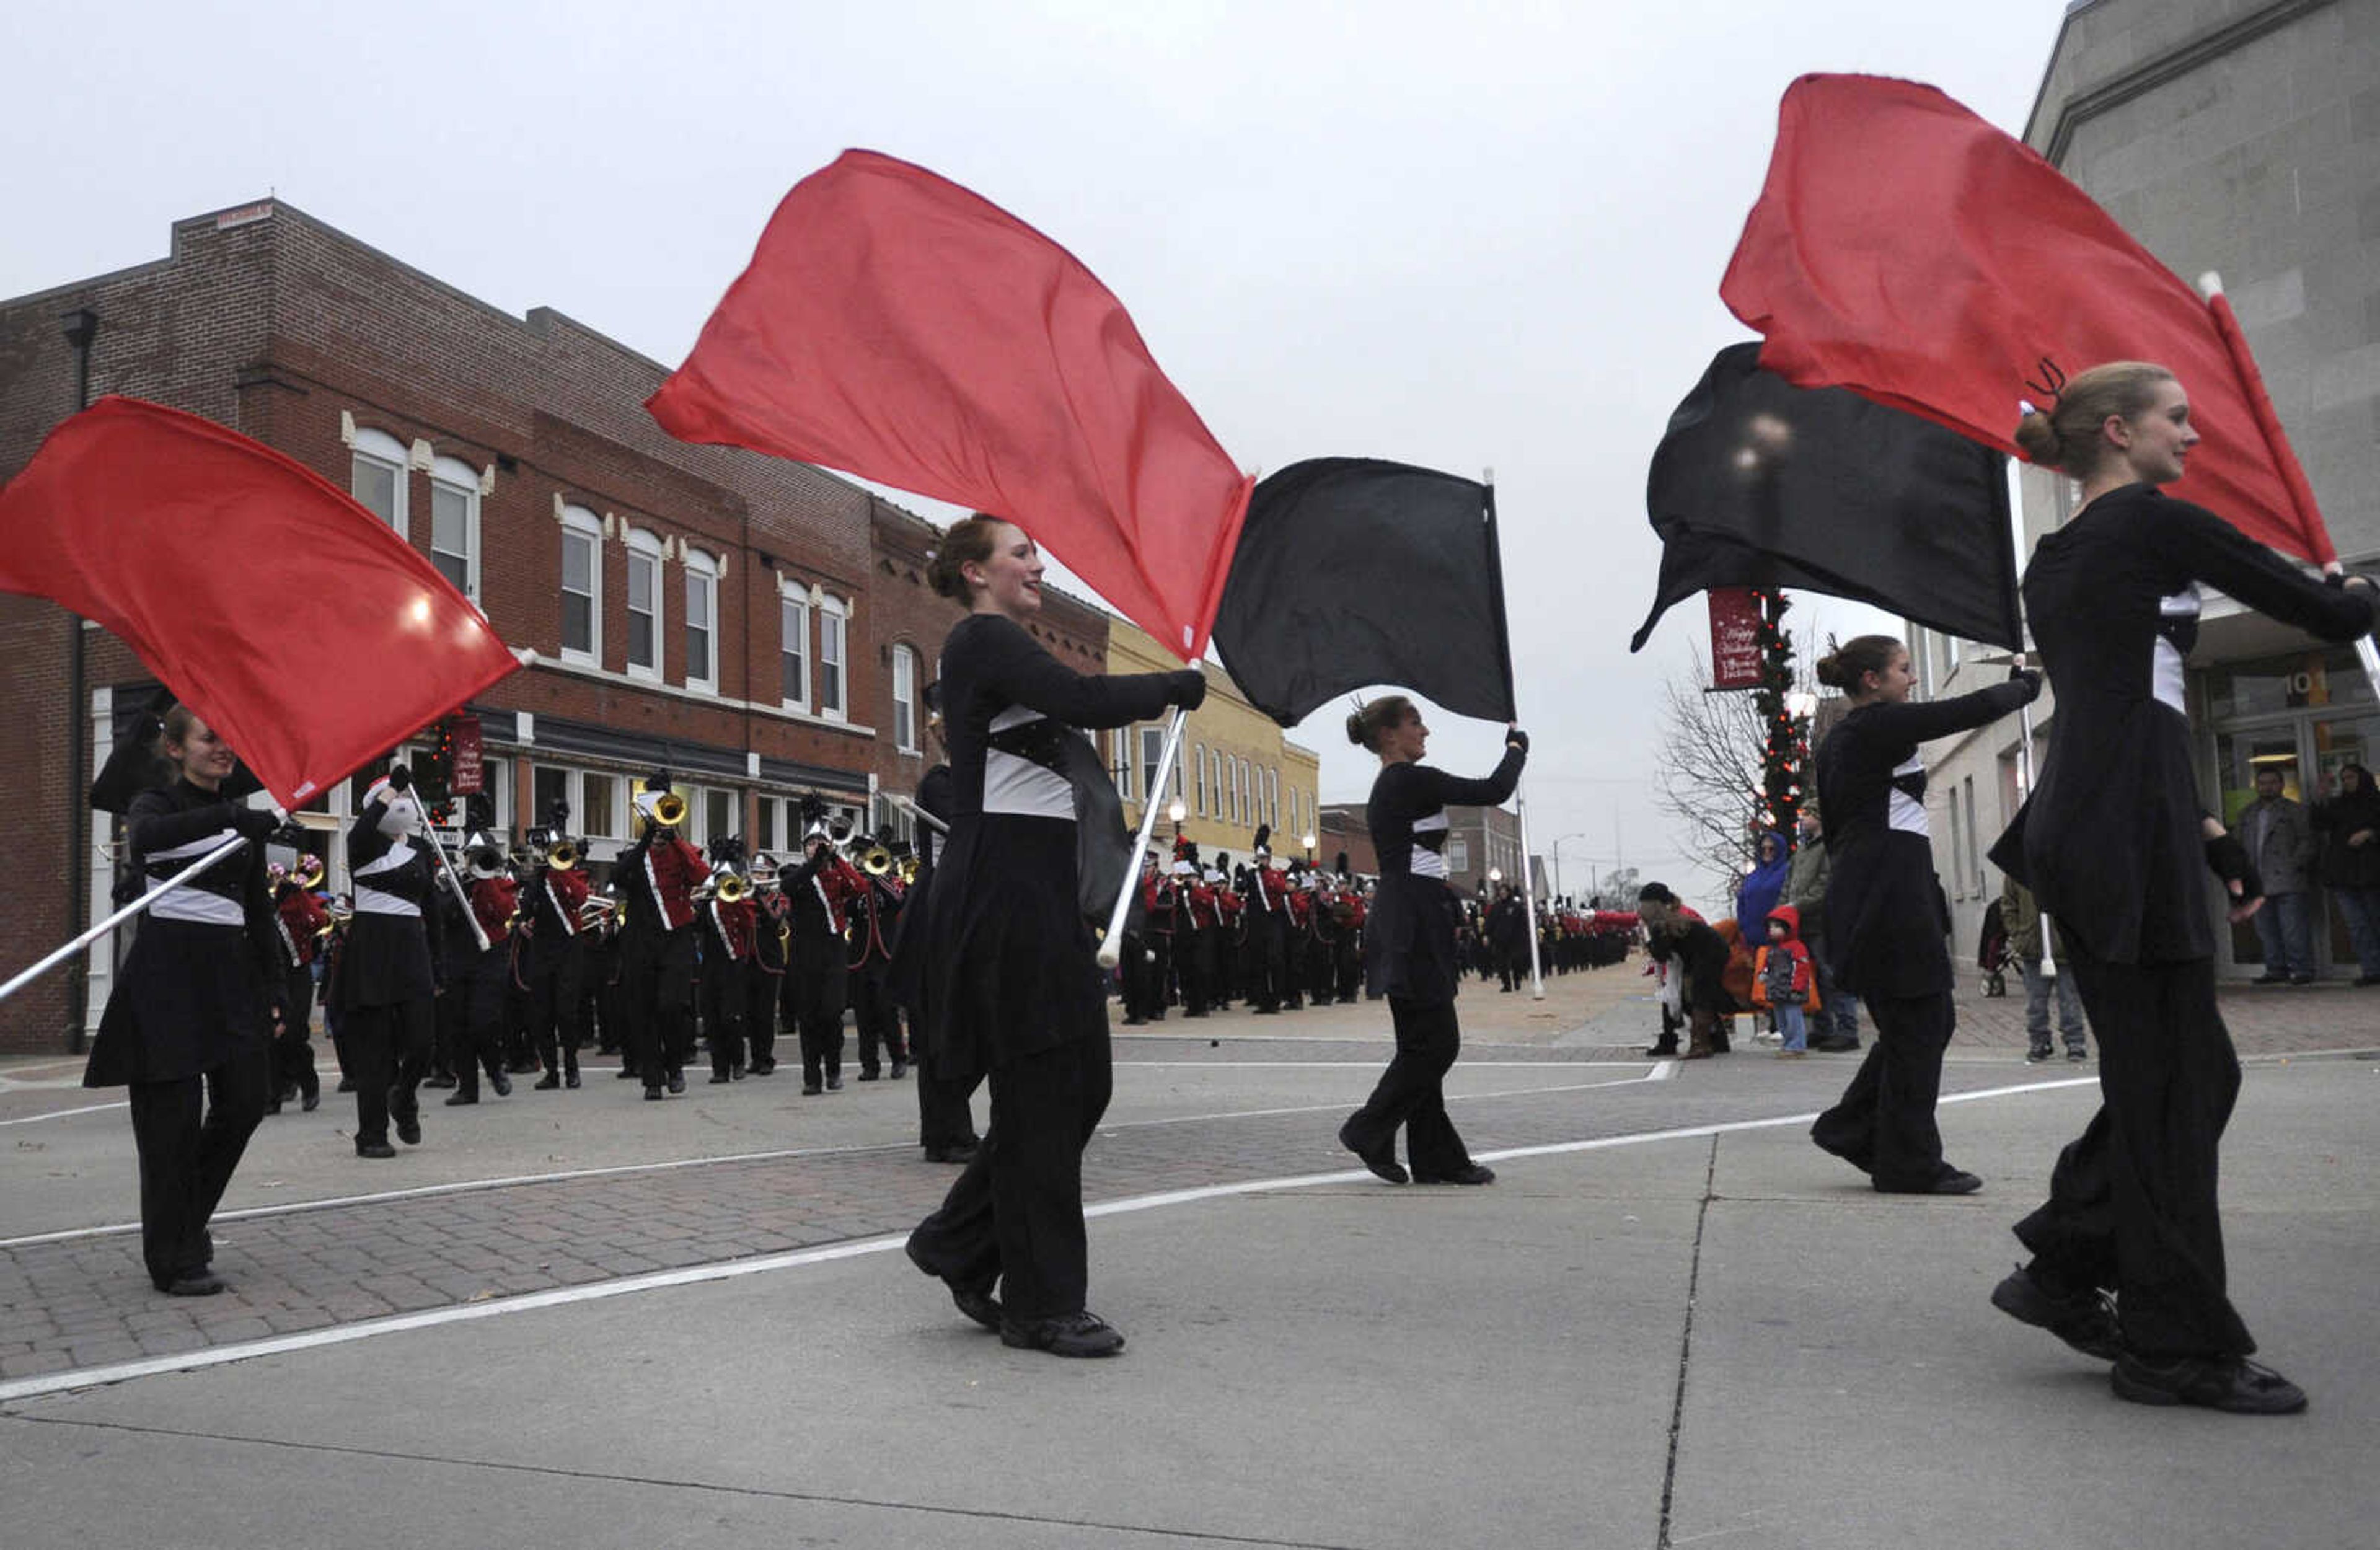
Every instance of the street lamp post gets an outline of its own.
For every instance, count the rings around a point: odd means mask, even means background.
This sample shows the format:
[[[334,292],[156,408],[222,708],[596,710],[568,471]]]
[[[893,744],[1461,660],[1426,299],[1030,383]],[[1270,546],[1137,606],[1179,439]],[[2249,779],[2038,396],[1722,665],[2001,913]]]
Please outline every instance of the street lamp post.
[[[1186,817],[1186,807],[1184,802],[1178,796],[1172,800],[1167,810],[1174,830],[1174,850],[1178,856],[1180,849],[1183,826]]]

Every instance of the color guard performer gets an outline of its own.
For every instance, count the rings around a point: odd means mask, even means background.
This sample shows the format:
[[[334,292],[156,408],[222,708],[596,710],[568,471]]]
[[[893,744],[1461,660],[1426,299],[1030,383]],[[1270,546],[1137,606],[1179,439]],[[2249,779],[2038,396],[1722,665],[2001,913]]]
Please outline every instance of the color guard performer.
[[[1366,809],[1382,875],[1366,947],[1367,979],[1390,1000],[1397,1052],[1366,1104],[1342,1126],[1338,1138],[1380,1179],[1403,1184],[1410,1175],[1396,1160],[1396,1132],[1404,1128],[1413,1182],[1482,1185],[1493,1181],[1493,1171],[1473,1161],[1445,1110],[1442,1080],[1459,1054],[1460,1034],[1454,1003],[1463,970],[1456,955],[1455,923],[1460,903],[1449,888],[1443,849],[1448,834],[1447,805],[1496,806],[1512,795],[1524,764],[1528,740],[1517,727],[1508,727],[1505,755],[1491,776],[1475,781],[1456,778],[1421,763],[1429,732],[1410,698],[1389,695],[1369,702],[1346,719],[1349,740],[1377,755],[1382,764]]]
[[[409,1145],[421,1142],[418,1093],[434,1042],[435,998],[443,989],[436,966],[443,943],[443,921],[432,904],[437,887],[434,863],[418,834],[423,817],[407,768],[399,764],[370,786],[346,837],[355,902],[331,998],[337,1007],[357,1101],[356,1152],[362,1158],[390,1158],[396,1154],[386,1139],[392,1117],[399,1137]]]
[[[203,1296],[225,1290],[212,1271],[209,1220],[265,1109],[273,1081],[270,1042],[280,1011],[285,963],[265,884],[264,841],[278,827],[273,814],[228,800],[221,790],[236,763],[230,748],[188,708],[176,705],[163,717],[162,751],[175,776],[171,785],[131,795],[127,815],[128,853],[152,892],[195,860],[238,836],[249,844],[152,905],[122,965],[82,1079],[86,1087],[127,1086],[140,1167],[142,1255],[153,1286],[174,1296]]]

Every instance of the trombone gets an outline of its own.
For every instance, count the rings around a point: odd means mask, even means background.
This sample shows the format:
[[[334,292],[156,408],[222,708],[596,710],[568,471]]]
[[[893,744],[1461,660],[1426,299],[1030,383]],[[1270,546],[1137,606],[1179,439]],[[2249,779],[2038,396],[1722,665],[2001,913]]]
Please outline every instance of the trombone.
[[[636,810],[650,829],[674,829],[682,827],[687,816],[687,802],[674,791],[656,793],[638,793],[635,800]]]

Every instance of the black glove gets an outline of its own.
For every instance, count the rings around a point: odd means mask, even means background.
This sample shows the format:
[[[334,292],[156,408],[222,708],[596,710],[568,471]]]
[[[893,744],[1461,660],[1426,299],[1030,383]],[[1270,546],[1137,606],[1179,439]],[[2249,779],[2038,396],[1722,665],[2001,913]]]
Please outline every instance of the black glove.
[[[227,805],[232,808],[229,824],[241,836],[253,843],[269,840],[280,827],[281,821],[272,811],[237,805]]]
[[[2018,664],[2011,664],[2008,676],[2010,682],[2024,682],[2028,687],[2028,701],[2038,696],[2044,683],[2043,673],[2039,671]]]
[[[2237,899],[2243,903],[2265,896],[2263,885],[2248,852],[2236,835],[2228,832],[2205,841],[2204,850],[2209,866],[2227,885],[2236,880],[2242,886]]]
[[[395,765],[391,767],[387,777],[392,789],[401,793],[409,791],[412,785],[412,779],[408,767],[402,765]]]
[[[1506,739],[1508,745],[1518,748],[1525,757],[1530,745],[1529,736],[1526,733],[1516,728],[1508,729]]]
[[[1169,674],[1168,702],[1187,711],[1195,711],[1200,708],[1207,695],[1208,685],[1204,673],[1195,670],[1185,669]]]

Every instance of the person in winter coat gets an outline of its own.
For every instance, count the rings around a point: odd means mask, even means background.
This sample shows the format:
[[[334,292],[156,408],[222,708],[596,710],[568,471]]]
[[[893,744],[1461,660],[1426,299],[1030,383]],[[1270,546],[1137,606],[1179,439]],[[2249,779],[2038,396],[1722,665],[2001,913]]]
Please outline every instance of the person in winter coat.
[[[2313,825],[2305,807],[2283,794],[2284,780],[2277,769],[2259,769],[2254,777],[2255,801],[2241,812],[2235,827],[2265,889],[2265,906],[2253,918],[2262,947],[2265,972],[2253,983],[2310,985],[2314,979],[2311,923],[2315,843]]]
[[[2322,838],[2321,878],[2344,914],[2362,972],[2355,983],[2362,987],[2380,986],[2380,790],[2375,788],[2371,771],[2361,763],[2348,763],[2318,782],[2311,817]]]
[[[1755,952],[1752,999],[1755,1008],[1773,1011],[1780,1039],[1779,1058],[1801,1059],[1806,1054],[1806,1010],[1816,1011],[1819,1001],[1811,953],[1799,938],[1799,913],[1789,903],[1772,910],[1766,920],[1767,940]]]
[[[1815,795],[1801,810],[1798,822],[1799,843],[1791,861],[1783,901],[1794,907],[1802,924],[1801,938],[1810,953],[1815,974],[1818,1009],[1811,1022],[1810,1047],[1830,1054],[1859,1049],[1857,997],[1839,988],[1829,965],[1824,926],[1826,902],[1833,867]]]
[[[2053,971],[2045,974],[2042,914],[2030,890],[2012,876],[2006,878],[2001,901],[2003,923],[2025,987],[2029,1063],[2038,1063],[2051,1058],[2049,1003],[2052,984],[2056,987],[2058,1026],[2070,1062],[2088,1060],[2085,1035],[2087,1025],[2080,994],[2072,975]]]

